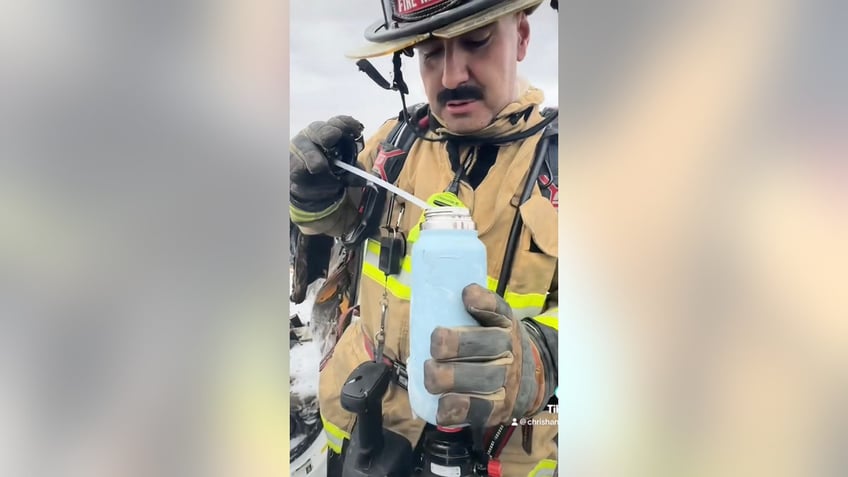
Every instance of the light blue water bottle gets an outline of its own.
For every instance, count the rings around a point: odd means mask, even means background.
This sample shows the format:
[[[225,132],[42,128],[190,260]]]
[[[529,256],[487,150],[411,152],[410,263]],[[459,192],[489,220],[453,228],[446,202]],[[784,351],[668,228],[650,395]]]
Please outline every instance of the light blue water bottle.
[[[435,425],[439,395],[430,394],[425,388],[423,373],[424,362],[430,358],[430,337],[435,327],[480,326],[467,312],[462,302],[462,289],[473,282],[486,288],[487,280],[487,263],[485,246],[479,239],[468,209],[459,207],[437,207],[425,211],[420,234],[412,253],[411,301],[410,306],[410,354],[407,361],[408,391],[412,411],[417,416]]]

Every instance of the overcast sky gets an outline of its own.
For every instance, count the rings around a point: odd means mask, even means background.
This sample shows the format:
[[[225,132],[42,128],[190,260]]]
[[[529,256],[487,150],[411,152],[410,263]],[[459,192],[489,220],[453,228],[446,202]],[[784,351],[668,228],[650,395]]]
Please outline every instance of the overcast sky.
[[[343,56],[346,51],[365,42],[363,33],[367,26],[383,16],[379,0],[323,0],[290,2],[291,40],[290,86],[291,90],[290,115],[292,136],[312,121],[323,120],[338,114],[349,114],[365,124],[365,136],[369,137],[388,118],[396,115],[402,109],[398,92],[382,89],[356,67],[355,61]],[[545,105],[556,106],[558,102],[558,84],[557,15],[546,0],[531,17],[531,40],[527,57],[519,66],[519,73],[545,92]],[[410,89],[408,104],[426,101],[418,71],[417,58],[404,58],[403,72]],[[372,59],[372,62],[387,79],[391,79],[391,56]]]

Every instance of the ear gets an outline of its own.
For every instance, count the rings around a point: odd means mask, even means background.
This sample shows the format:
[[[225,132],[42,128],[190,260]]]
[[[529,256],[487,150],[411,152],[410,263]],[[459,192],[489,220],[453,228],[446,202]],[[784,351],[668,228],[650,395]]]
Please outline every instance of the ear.
[[[518,42],[517,49],[517,59],[519,62],[523,60],[526,55],[530,37],[530,27],[527,15],[523,12],[519,12],[517,20],[517,27],[518,33],[517,38]]]

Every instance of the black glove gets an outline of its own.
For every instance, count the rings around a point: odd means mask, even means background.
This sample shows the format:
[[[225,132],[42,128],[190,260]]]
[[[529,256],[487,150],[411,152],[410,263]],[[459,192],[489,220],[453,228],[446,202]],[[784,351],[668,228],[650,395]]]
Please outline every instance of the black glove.
[[[355,164],[357,158],[349,156],[357,154],[358,150],[349,148],[355,144],[354,140],[361,137],[364,126],[352,117],[346,116],[336,116],[325,122],[321,121],[312,123],[293,138],[290,144],[290,198],[293,206],[305,212],[322,212],[342,198],[345,186],[360,185],[365,183],[354,174],[335,172],[330,161],[336,156],[345,162]]]

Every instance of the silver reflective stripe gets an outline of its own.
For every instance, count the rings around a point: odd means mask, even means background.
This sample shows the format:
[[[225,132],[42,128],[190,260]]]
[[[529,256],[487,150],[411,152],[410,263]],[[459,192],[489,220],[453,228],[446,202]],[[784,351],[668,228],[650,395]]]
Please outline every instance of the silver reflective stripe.
[[[520,319],[528,317],[534,317],[541,313],[541,307],[530,307],[528,308],[512,308],[513,317]]]
[[[529,474],[528,473],[528,477],[551,477],[553,476],[555,471],[552,469],[541,469]]]
[[[328,447],[338,454],[341,454],[343,447],[344,439],[349,439],[350,435],[329,421],[321,414],[321,418],[325,434],[328,440]]]
[[[337,454],[341,454],[343,447],[343,440],[334,435],[330,431],[325,429],[325,435],[328,440],[328,447],[332,450]]]

